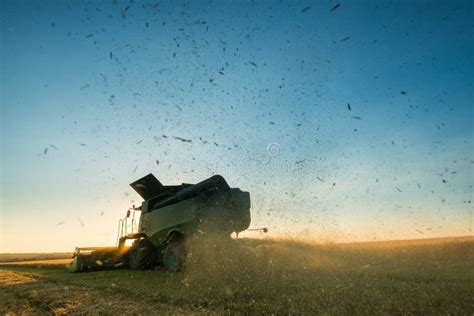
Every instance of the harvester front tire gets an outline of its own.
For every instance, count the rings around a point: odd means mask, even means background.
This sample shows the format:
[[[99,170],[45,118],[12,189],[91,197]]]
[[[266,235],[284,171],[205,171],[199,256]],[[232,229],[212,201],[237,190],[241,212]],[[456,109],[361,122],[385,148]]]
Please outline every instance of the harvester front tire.
[[[128,265],[131,269],[136,270],[143,270],[148,269],[153,267],[156,261],[156,251],[154,247],[148,239],[142,239],[132,246],[128,255]]]
[[[182,271],[183,269],[186,256],[186,253],[183,239],[179,239],[177,240],[171,240],[164,250],[163,255],[163,264],[165,269],[169,271],[175,272]]]

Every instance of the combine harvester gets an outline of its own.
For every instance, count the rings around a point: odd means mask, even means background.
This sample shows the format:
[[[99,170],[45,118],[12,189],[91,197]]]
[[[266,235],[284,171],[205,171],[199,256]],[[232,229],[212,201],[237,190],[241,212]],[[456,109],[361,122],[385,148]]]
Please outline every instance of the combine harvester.
[[[207,235],[211,234],[220,238],[228,238],[233,232],[237,234],[247,229],[250,224],[250,194],[237,188],[230,188],[222,176],[216,175],[196,184],[187,184],[164,186],[151,174],[129,184],[144,200],[141,207],[134,207],[128,210],[125,218],[120,220],[116,247],[100,247],[76,248],[73,259],[69,267],[72,272],[96,270],[103,268],[124,267],[139,270],[160,266],[171,271],[177,271],[182,270],[186,255],[185,240],[192,235]],[[136,229],[135,211],[142,212]]]

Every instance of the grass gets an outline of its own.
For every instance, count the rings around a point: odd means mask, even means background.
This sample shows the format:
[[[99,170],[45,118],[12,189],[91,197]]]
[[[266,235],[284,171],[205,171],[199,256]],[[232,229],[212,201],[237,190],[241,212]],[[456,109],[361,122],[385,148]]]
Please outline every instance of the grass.
[[[123,313],[175,313],[290,314],[470,314],[474,312],[473,287],[474,237],[464,238],[334,245],[314,245],[293,241],[271,240],[241,240],[228,242],[204,241],[190,242],[186,272],[172,273],[157,270],[147,271],[118,270],[71,274],[63,268],[64,261],[49,264],[17,265],[0,265],[0,301],[6,302],[0,309],[0,314],[17,313],[104,313],[108,314]]]

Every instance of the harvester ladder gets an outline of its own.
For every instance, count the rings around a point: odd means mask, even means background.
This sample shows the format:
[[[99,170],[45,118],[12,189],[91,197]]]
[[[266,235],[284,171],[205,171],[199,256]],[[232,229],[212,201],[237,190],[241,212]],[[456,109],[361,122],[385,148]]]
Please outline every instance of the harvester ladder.
[[[127,213],[127,215],[131,214],[129,213],[131,210],[132,214],[133,214],[129,224],[129,216],[125,216],[124,218],[119,220],[118,227],[117,238],[116,243],[118,247],[120,239],[121,238],[130,234],[133,234],[137,232],[137,228],[134,209],[129,209]]]

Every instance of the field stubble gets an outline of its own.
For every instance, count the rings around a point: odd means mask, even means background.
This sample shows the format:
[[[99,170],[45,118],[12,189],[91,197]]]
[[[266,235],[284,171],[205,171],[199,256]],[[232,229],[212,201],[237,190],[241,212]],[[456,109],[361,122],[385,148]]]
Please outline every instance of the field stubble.
[[[474,307],[472,296],[473,288],[474,237],[461,238],[392,242],[317,245],[285,240],[260,240],[244,239],[225,242],[213,240],[192,240],[188,245],[188,258],[185,271],[180,274],[157,270],[146,271],[114,270],[71,274],[64,270],[64,261],[46,263],[0,265],[0,301],[7,302],[0,309],[0,314],[15,313],[51,313],[61,314],[74,312],[133,313],[207,313],[255,313],[260,314],[279,313],[309,314],[322,313],[337,314],[372,313],[395,314],[472,314]]]

